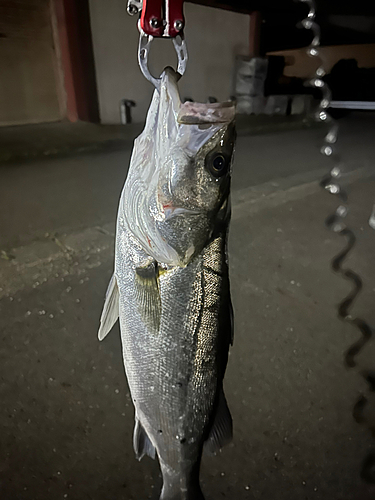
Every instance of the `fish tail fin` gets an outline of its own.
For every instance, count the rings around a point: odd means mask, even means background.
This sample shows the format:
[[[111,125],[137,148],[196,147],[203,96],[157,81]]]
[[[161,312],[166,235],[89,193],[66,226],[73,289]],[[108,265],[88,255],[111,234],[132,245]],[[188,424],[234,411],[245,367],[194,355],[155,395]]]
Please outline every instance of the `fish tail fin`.
[[[170,472],[170,470],[163,466],[162,461],[160,462],[163,478],[163,486],[160,498],[160,500],[206,500],[202,492],[199,482],[199,463],[190,471],[184,471],[186,473]]]
[[[178,490],[178,491],[174,488],[165,487],[164,485],[161,493],[160,500],[205,500],[199,484],[196,488],[186,491]]]
[[[104,305],[100,320],[100,325],[98,333],[98,337],[100,341],[103,340],[110,331],[116,322],[119,316],[119,294],[116,276],[113,274],[107,289]]]

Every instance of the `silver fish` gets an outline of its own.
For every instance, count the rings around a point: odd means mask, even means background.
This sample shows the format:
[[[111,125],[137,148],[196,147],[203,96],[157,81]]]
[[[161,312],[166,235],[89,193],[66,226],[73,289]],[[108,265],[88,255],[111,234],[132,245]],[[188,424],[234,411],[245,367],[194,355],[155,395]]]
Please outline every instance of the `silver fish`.
[[[157,453],[163,477],[161,500],[204,500],[198,480],[202,450],[214,453],[232,439],[232,421],[223,390],[223,379],[233,332],[226,245],[227,232],[230,215],[230,175],[235,136],[233,103],[213,104],[181,103],[177,86],[178,75],[168,67],[162,74],[160,92],[155,91],[144,130],[135,142],[129,170],[120,201],[118,214],[114,274],[108,288],[99,331],[99,339],[103,340],[119,317],[126,374],[135,410],[134,448],[138,460],[146,454],[154,458]]]

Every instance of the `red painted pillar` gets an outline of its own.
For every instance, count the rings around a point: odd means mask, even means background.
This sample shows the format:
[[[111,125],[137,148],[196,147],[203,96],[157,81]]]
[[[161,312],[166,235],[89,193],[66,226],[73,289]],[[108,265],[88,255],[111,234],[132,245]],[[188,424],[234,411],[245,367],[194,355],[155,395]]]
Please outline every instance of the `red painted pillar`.
[[[63,74],[63,80],[66,102],[66,116],[70,121],[74,122],[78,120],[78,114],[76,98],[70,47],[67,28],[67,22],[64,5],[64,0],[54,0],[55,11],[59,45],[59,49],[61,61],[61,66]]]
[[[89,15],[89,7],[88,0],[54,0],[60,51],[61,63],[63,74],[66,97],[67,118],[73,122],[79,120],[93,122],[99,122],[98,102],[92,39]]]
[[[249,53],[250,57],[260,57],[261,33],[262,16],[260,11],[255,11],[250,14],[250,26],[249,49]]]

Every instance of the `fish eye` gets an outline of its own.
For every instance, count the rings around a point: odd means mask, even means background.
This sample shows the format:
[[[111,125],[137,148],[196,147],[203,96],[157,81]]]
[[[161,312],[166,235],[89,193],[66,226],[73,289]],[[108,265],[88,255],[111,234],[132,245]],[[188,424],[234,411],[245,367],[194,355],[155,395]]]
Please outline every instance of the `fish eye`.
[[[210,170],[213,175],[218,178],[226,174],[227,173],[228,165],[228,161],[226,157],[225,156],[221,154],[216,154],[212,159],[210,167]]]

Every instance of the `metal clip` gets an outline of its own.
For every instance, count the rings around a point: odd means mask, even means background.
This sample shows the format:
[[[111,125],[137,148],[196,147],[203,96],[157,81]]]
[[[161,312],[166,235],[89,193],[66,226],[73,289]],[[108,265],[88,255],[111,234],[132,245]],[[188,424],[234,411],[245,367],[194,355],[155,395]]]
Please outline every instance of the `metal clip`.
[[[128,0],[127,10],[128,14],[132,16],[138,14],[142,9],[143,4],[142,0]]]
[[[183,11],[183,4],[184,0],[128,0],[127,10],[130,15],[134,15],[140,12],[140,23],[142,31],[147,35],[155,37],[166,37],[173,38],[181,34],[184,28],[185,23]]]
[[[145,34],[140,27],[140,36],[138,50],[138,60],[140,68],[145,78],[153,84],[158,91],[160,90],[161,79],[152,76],[148,68],[148,60],[150,45],[153,39],[153,36]],[[188,58],[187,48],[183,33],[180,34],[172,39],[177,54],[178,62],[177,72],[182,76],[185,72]]]
[[[177,72],[182,76],[185,72],[188,58],[186,43],[184,39],[183,29],[185,23],[183,13],[183,4],[184,0],[128,0],[128,5],[127,10],[130,15],[134,15],[140,12],[140,17],[138,24],[140,35],[138,50],[138,60],[140,68],[144,76],[148,80],[160,91],[160,78],[156,78],[152,76],[148,68],[148,59],[151,41],[156,37],[163,37],[172,38],[173,43],[177,54],[178,62]]]

